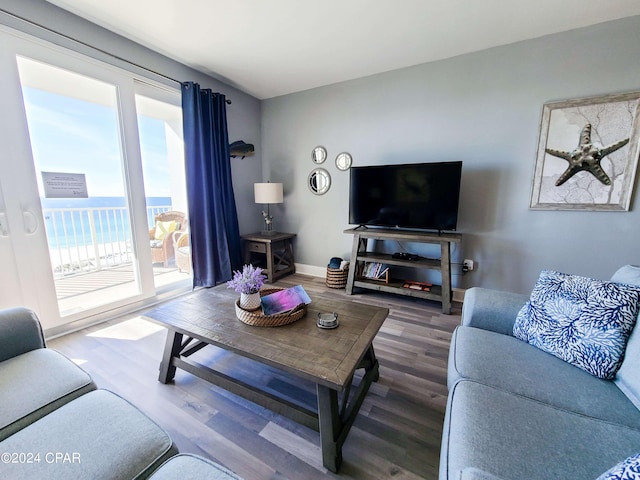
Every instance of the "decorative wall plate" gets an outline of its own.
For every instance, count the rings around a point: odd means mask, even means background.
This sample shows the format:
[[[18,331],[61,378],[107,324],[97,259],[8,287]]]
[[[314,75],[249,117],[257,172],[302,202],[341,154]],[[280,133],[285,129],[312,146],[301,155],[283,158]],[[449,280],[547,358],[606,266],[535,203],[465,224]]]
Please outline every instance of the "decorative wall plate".
[[[331,184],[331,177],[329,173],[326,169],[322,168],[317,168],[312,171],[309,175],[308,180],[308,187],[314,194],[318,195],[322,195],[326,193],[330,188]]]
[[[317,164],[321,164],[326,160],[327,156],[327,152],[324,146],[316,146],[312,151],[312,161]]]
[[[344,171],[348,170],[351,166],[352,162],[352,158],[350,154],[347,152],[343,152],[337,155],[335,162],[338,169],[339,170]]]

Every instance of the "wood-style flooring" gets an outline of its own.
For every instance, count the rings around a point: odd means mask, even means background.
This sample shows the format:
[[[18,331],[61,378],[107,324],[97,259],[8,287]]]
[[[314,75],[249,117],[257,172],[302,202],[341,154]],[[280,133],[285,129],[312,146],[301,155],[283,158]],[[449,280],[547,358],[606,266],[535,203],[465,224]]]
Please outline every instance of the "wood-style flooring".
[[[117,393],[139,408],[170,433],[181,452],[195,453],[213,459],[248,480],[341,478],[352,479],[436,479],[447,390],[446,385],[447,357],[452,331],[460,321],[460,305],[454,303],[453,315],[442,314],[438,303],[394,295],[369,292],[347,296],[344,291],[326,288],[324,279],[295,274],[280,280],[274,285],[284,287],[302,284],[310,295],[340,296],[353,301],[387,307],[391,312],[373,343],[380,365],[380,380],[371,387],[343,449],[343,464],[338,475],[323,468],[318,433],[179,370],[173,384],[164,385],[156,381],[166,335],[165,328],[140,317],[144,312],[117,318],[105,323],[49,341],[48,346],[64,353],[89,372],[99,386]],[[273,387],[287,394],[297,394],[305,403],[313,400],[313,389],[306,385],[292,384],[265,368],[250,373],[264,375]],[[242,368],[261,369],[259,364]],[[208,355],[206,348],[198,354]]]

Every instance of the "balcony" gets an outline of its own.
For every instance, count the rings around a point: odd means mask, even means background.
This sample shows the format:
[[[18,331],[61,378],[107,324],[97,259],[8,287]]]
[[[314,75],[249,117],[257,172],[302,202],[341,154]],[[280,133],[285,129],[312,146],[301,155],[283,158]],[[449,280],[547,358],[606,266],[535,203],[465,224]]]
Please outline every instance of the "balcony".
[[[128,209],[124,207],[96,207],[94,208],[71,208],[43,209],[52,268],[60,312],[63,316],[132,296],[138,293],[134,268],[134,256],[131,235]],[[153,264],[154,283],[157,290],[170,287],[171,284],[189,279],[189,274],[179,271],[172,260],[166,267],[161,264]],[[154,225],[154,218],[158,214],[172,209],[171,205],[147,206],[147,217],[149,229]]]

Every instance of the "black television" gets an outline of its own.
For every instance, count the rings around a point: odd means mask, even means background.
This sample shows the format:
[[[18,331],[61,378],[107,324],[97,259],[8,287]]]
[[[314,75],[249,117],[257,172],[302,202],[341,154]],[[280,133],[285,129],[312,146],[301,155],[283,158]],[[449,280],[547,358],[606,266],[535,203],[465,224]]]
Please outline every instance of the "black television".
[[[357,225],[427,230],[448,231],[456,230],[457,225],[462,161],[445,162],[352,167],[350,173],[349,223]]]

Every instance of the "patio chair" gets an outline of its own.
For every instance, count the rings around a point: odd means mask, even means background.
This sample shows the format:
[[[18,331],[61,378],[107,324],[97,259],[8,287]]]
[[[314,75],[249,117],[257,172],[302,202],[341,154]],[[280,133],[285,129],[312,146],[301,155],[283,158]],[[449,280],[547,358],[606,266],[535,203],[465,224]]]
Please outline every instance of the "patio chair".
[[[176,211],[166,211],[155,216],[155,226],[149,230],[150,244],[152,256],[152,263],[162,263],[164,267],[168,266],[170,260],[174,258],[173,232],[177,231],[181,231],[187,228],[186,217],[184,213]]]
[[[190,240],[189,234],[185,232],[175,232],[172,234],[173,238],[175,255],[175,263],[180,272],[191,273],[192,268]]]

